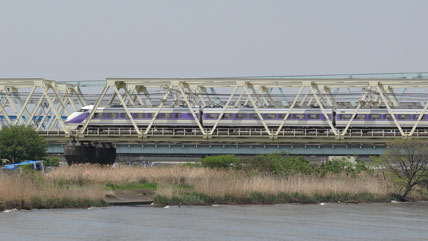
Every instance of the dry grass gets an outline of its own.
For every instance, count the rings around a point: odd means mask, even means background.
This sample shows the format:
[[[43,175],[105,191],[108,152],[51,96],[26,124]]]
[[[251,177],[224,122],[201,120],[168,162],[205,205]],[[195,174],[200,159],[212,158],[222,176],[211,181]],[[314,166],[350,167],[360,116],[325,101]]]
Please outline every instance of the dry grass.
[[[75,165],[68,167],[56,168],[48,174],[46,178],[50,180],[59,181],[63,180],[69,182],[78,183],[105,184],[103,183],[125,184],[134,182],[137,183],[151,182],[173,184],[178,185],[186,183],[191,180],[200,180],[205,178],[224,177],[233,175],[232,173],[224,171],[219,171],[202,168],[178,167],[152,167],[148,168],[142,167],[134,167],[122,166],[117,168],[113,168],[108,166],[90,165]]]
[[[37,174],[19,175],[21,174],[7,175],[0,175],[0,201],[3,209],[18,208],[22,208],[26,209],[33,208],[50,208],[73,207],[83,207],[95,205],[99,205],[103,203],[104,193],[103,187],[94,185],[88,186],[63,185],[50,181],[45,180],[40,174],[36,173]]]
[[[100,184],[110,182],[116,184],[123,184],[131,182],[141,183],[142,182],[153,182],[159,184],[157,190],[157,194],[162,196],[171,197],[179,195],[180,191],[179,185],[188,185],[192,186],[193,191],[205,194],[211,197],[223,197],[226,195],[231,195],[238,198],[248,197],[253,192],[276,195],[280,193],[293,193],[297,192],[306,195],[311,195],[315,193],[321,195],[332,193],[345,193],[349,194],[368,193],[380,195],[386,195],[391,191],[388,190],[389,184],[381,178],[376,176],[363,174],[355,178],[344,176],[337,176],[333,175],[321,178],[320,177],[301,175],[285,178],[281,178],[273,176],[249,175],[238,171],[227,171],[202,168],[180,167],[154,167],[150,168],[138,167],[123,167],[115,168],[100,166],[78,165],[66,168],[59,168],[52,171],[46,178],[57,181],[64,180],[74,183],[82,183]]]
[[[331,193],[346,193],[350,194],[365,193],[370,193],[384,195],[388,195],[388,189],[386,184],[383,180],[373,176],[362,175],[356,178],[341,176],[330,176],[322,178],[311,176],[298,175],[285,178],[280,178],[269,176],[243,176],[226,179],[227,178],[214,178],[208,179],[204,182],[200,182],[194,183],[194,190],[214,197],[221,197],[227,195],[232,195],[240,198],[247,197],[250,193],[257,192],[265,194],[270,194],[277,195],[281,193],[293,193],[297,192],[306,195],[318,194],[323,195]]]
[[[121,185],[133,183],[144,183],[149,182],[157,184],[157,195],[167,203],[173,199],[177,202],[186,199],[190,203],[227,202],[228,198],[233,197],[232,203],[236,200],[245,200],[250,203],[256,198],[275,197],[269,203],[289,201],[299,202],[299,197],[309,202],[317,202],[317,200],[344,200],[361,197],[361,201],[374,201],[387,200],[389,193],[396,191],[390,183],[384,180],[381,176],[361,174],[356,177],[340,176],[334,175],[323,177],[300,175],[285,177],[268,176],[237,171],[227,171],[202,168],[180,167],[122,167],[114,168],[107,166],[85,165],[74,165],[74,166],[57,168],[45,175],[0,175],[0,201],[10,206],[19,206],[17,203],[24,207],[51,207],[86,206],[90,204],[81,200],[91,200],[96,204],[101,204],[104,196],[107,192],[104,188],[107,183]],[[416,193],[411,196],[417,199],[422,197]],[[256,200],[255,203],[264,203]],[[287,194],[290,198],[284,198]]]

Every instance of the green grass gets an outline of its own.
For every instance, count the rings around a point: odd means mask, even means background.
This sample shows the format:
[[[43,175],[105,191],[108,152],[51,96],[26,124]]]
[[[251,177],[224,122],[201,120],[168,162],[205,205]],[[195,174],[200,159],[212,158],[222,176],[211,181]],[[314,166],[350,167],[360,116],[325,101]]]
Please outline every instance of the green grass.
[[[150,183],[146,182],[148,183],[132,183],[120,185],[109,183],[106,184],[106,189],[109,190],[156,190],[157,186],[155,183]]]

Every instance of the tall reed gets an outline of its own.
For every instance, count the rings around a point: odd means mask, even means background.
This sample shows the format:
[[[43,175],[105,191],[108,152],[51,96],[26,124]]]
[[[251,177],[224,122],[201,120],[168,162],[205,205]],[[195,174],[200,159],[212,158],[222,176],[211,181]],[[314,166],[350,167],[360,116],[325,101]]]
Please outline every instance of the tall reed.
[[[94,205],[103,205],[104,192],[103,187],[94,185],[82,187],[83,186],[63,185],[45,179],[44,177],[37,173],[38,174],[26,174],[0,175],[0,201],[2,209],[19,208],[23,209],[38,208],[53,208],[76,207],[86,207]]]

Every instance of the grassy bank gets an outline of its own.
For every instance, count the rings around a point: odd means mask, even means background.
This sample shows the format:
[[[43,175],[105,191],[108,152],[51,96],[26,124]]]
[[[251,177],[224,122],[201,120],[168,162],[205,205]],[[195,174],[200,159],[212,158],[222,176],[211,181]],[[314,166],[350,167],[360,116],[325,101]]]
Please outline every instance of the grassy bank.
[[[0,175],[0,209],[10,209],[15,208],[22,209],[45,208],[75,208],[105,205],[104,198],[105,193],[102,187],[94,185],[83,186],[75,185],[64,185],[47,179],[39,173],[32,173],[34,174],[4,175]]]
[[[99,206],[107,204],[103,201],[106,195],[111,195],[116,190],[155,190],[156,194],[154,198],[155,203],[160,205],[187,204],[197,205],[212,204],[259,204],[292,203],[347,202],[382,202],[391,200],[390,193],[395,191],[393,185],[384,179],[381,175],[361,173],[356,176],[336,175],[327,175],[322,177],[310,175],[293,175],[286,177],[231,170],[219,170],[204,168],[178,167],[154,167],[150,168],[136,167],[124,167],[114,168],[106,166],[76,165],[77,166],[56,168],[44,175],[38,173],[7,175],[0,175],[0,201],[5,209],[16,208],[54,208]],[[417,200],[423,199],[427,194],[415,192],[410,196]]]

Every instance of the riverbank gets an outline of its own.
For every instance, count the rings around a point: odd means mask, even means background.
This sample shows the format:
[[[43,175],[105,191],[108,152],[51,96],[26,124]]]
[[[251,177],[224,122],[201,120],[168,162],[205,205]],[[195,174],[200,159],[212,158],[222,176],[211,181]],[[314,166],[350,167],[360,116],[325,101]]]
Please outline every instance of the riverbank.
[[[34,173],[7,175],[0,175],[0,202],[3,209],[60,208],[74,208],[109,205],[108,200],[120,199],[125,202],[127,193],[134,193],[146,201],[153,200],[156,205],[196,205],[219,204],[260,204],[293,203],[348,202],[388,202],[392,200],[390,193],[395,191],[393,185],[386,180],[381,175],[362,173],[356,176],[336,175],[329,175],[322,177],[307,175],[296,175],[285,177],[230,170],[219,170],[204,168],[178,167],[123,167],[113,168],[108,166],[76,165],[71,167],[64,167],[56,168],[46,174]],[[422,200],[426,198],[425,194],[414,192],[409,196],[415,200]]]

